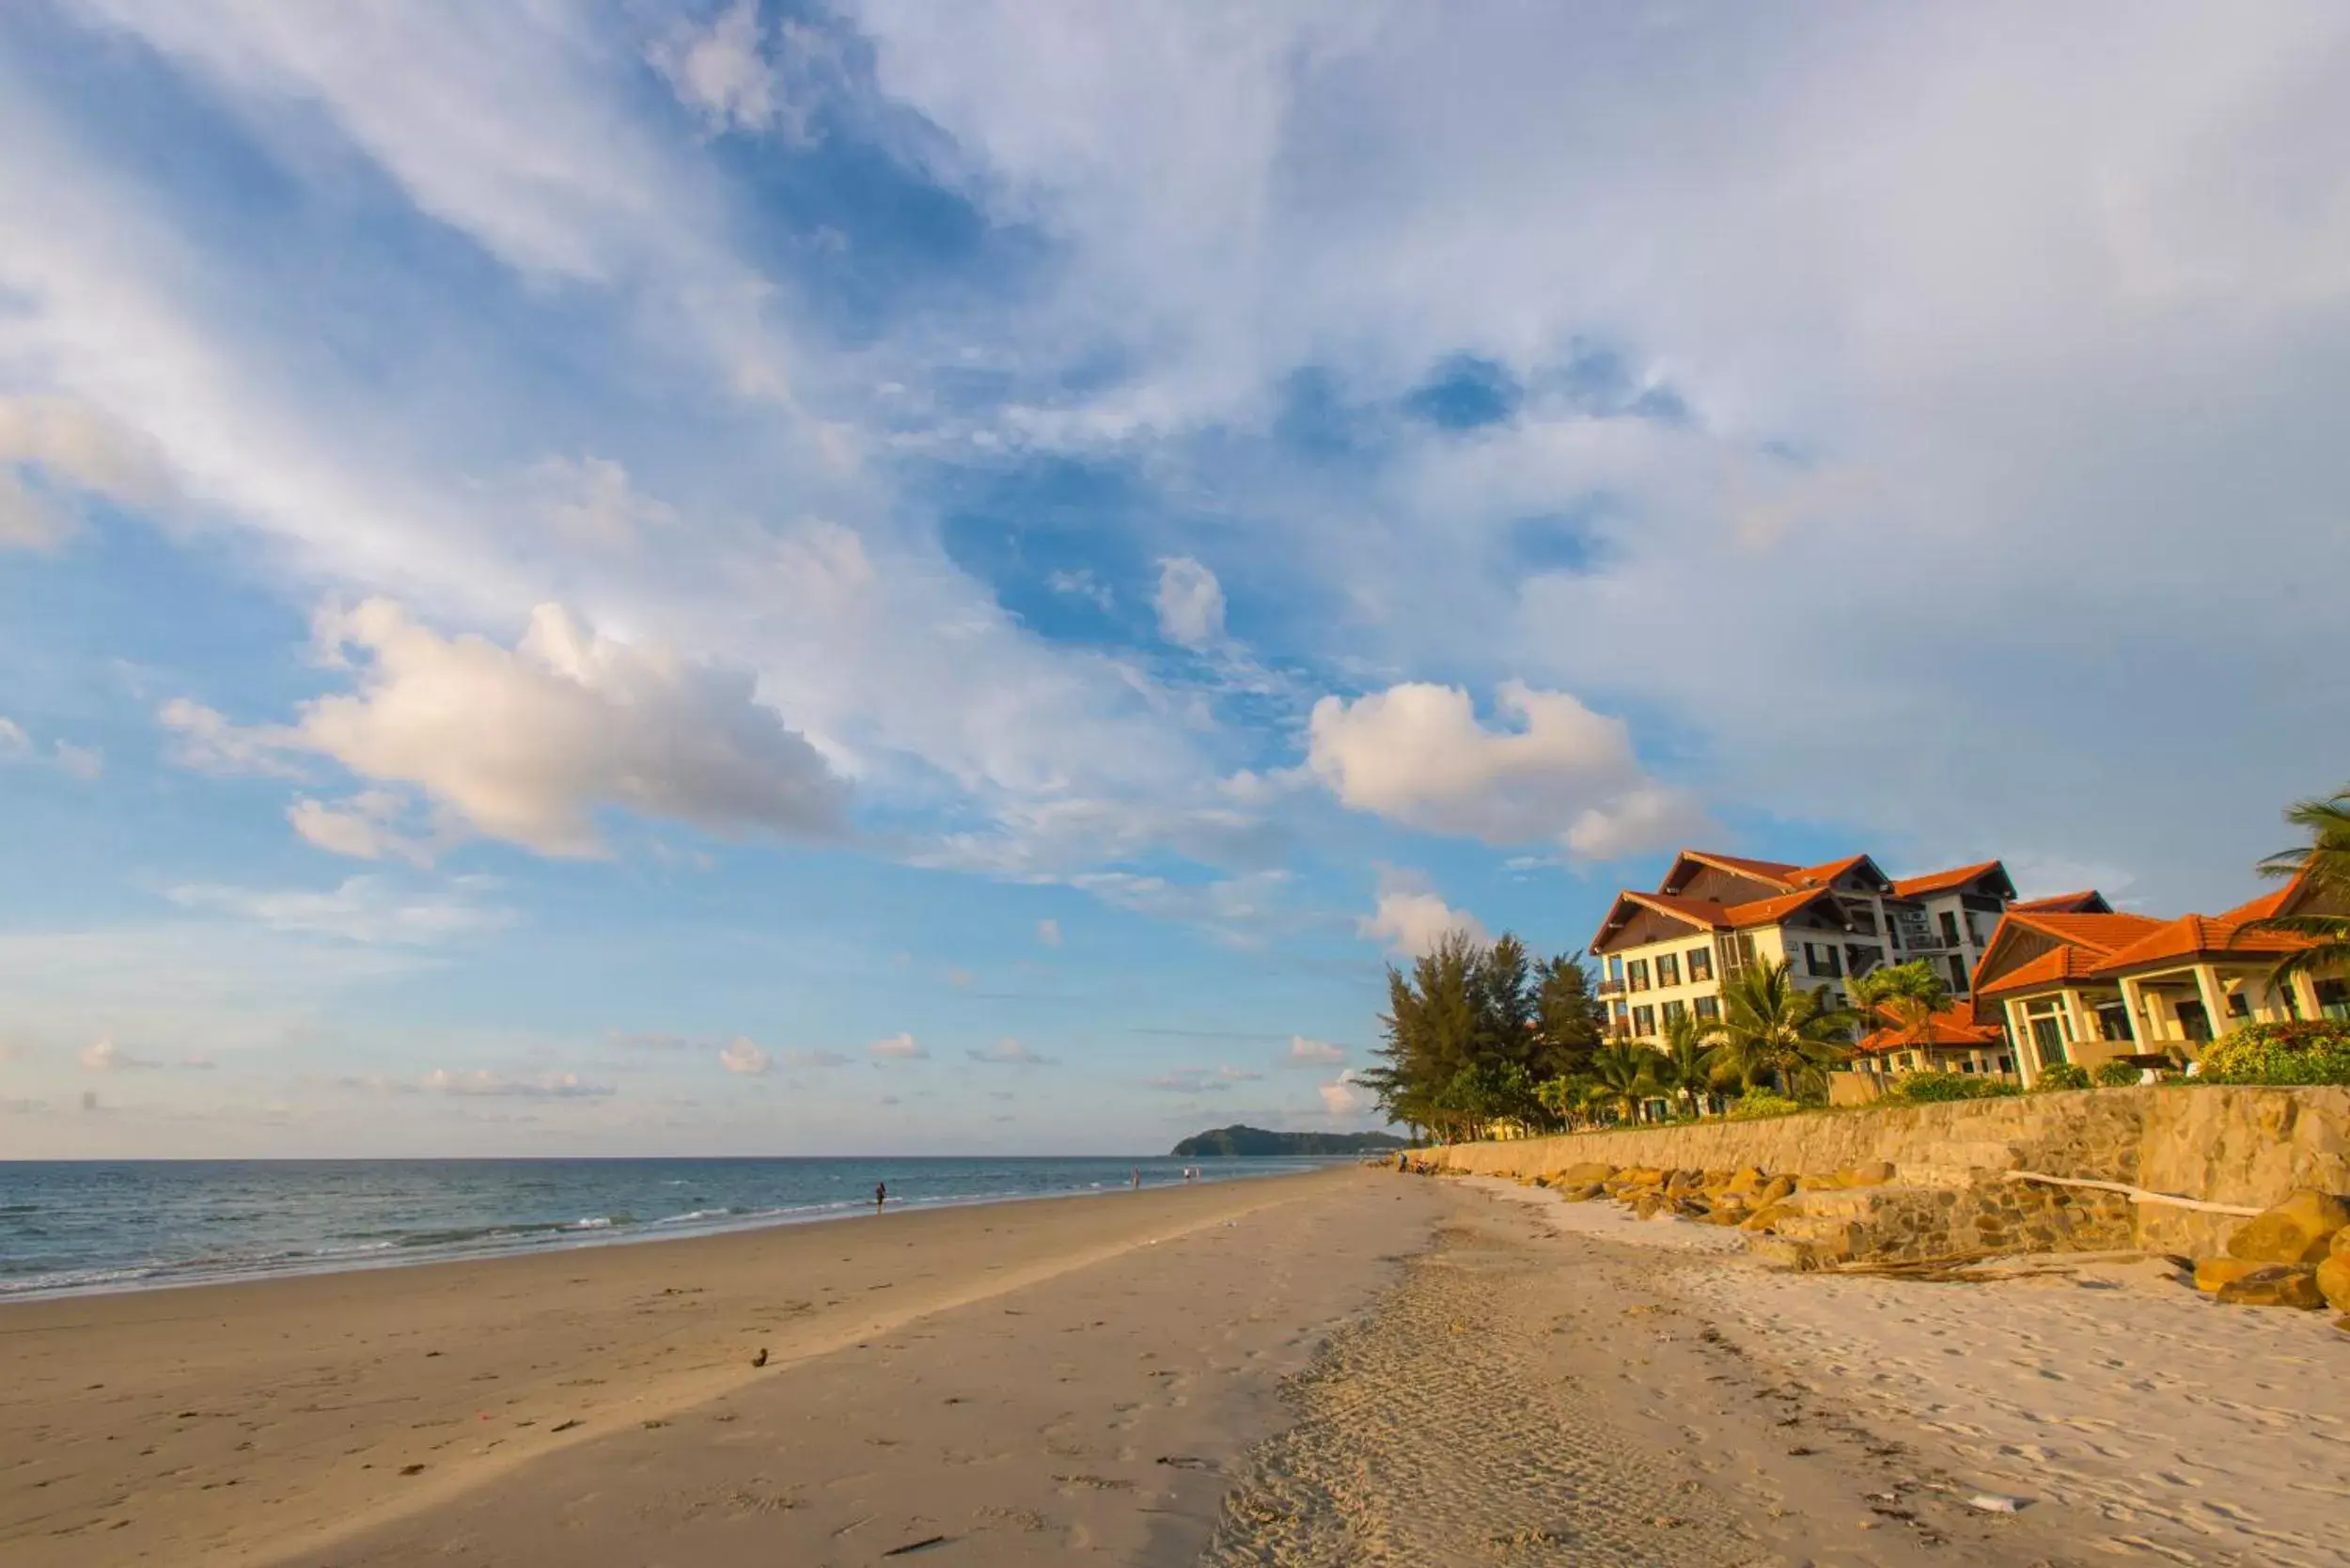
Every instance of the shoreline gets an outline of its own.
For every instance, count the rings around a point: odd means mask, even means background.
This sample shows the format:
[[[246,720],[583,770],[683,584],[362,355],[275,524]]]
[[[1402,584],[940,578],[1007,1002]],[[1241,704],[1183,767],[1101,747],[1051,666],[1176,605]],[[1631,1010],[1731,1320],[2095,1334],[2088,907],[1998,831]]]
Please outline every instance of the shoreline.
[[[27,1568],[88,1568],[132,1562],[228,1564],[365,1561],[358,1538],[489,1503],[496,1515],[526,1509],[571,1465],[636,1464],[639,1442],[698,1475],[764,1402],[784,1401],[780,1430],[811,1436],[792,1396],[847,1381],[852,1414],[920,1433],[954,1417],[928,1393],[875,1403],[871,1370],[919,1345],[947,1359],[940,1374],[977,1375],[956,1345],[1008,1334],[995,1358],[1011,1379],[996,1400],[1098,1407],[1106,1389],[1142,1375],[1087,1325],[1156,1337],[1153,1353],[1231,1393],[1152,1402],[1153,1379],[1117,1403],[1149,1410],[1192,1448],[1230,1440],[1185,1427],[1208,1408],[1271,1408],[1266,1373],[1309,1353],[1316,1326],[1359,1306],[1389,1266],[1385,1222],[1414,1198],[1348,1166],[1287,1181],[1228,1180],[1133,1192],[961,1206],[633,1245],[0,1305],[0,1555]],[[1149,1456],[1118,1495],[1054,1503],[1092,1533],[1142,1529],[1145,1484],[1213,1514],[1214,1473],[1152,1469]],[[1047,1444],[1022,1463],[1051,1490],[1070,1469]],[[1220,1365],[1237,1324],[1257,1342],[1238,1367]],[[693,1504],[696,1517],[734,1509],[724,1497]],[[1233,1303],[1223,1316],[1200,1309],[1209,1290]],[[1383,1221],[1326,1226],[1333,1212]],[[404,1548],[384,1546],[381,1562],[414,1560]],[[1048,1335],[1027,1320],[1073,1319]],[[905,1496],[934,1495],[927,1474]]]
[[[558,1254],[614,1247],[748,1234],[872,1216],[870,1201],[843,1200],[826,1204],[754,1212],[697,1223],[693,1213],[641,1221],[620,1216],[586,1216],[571,1222],[524,1222],[480,1229],[481,1245],[384,1242],[335,1251],[312,1252],[240,1266],[204,1261],[151,1262],[77,1271],[107,1278],[20,1289],[0,1278],[0,1310],[15,1304],[153,1293]],[[1039,1201],[1134,1195],[1124,1184],[1096,1183],[1084,1188],[891,1199],[890,1213],[930,1213]],[[1295,1168],[1213,1175],[1213,1156],[1197,1162],[1203,1174],[1194,1183],[1145,1183],[1143,1192],[1183,1186],[1197,1188],[1306,1175],[1357,1161],[1355,1156],[1297,1156]],[[149,1165],[343,1164],[359,1167],[396,1163],[426,1167],[457,1163],[559,1165],[567,1160],[550,1158],[537,1161],[299,1161],[0,1162],[44,1167],[140,1163]],[[912,1156],[886,1160],[892,1165],[953,1164],[960,1156]],[[1007,1157],[1051,1161],[1056,1156]]]

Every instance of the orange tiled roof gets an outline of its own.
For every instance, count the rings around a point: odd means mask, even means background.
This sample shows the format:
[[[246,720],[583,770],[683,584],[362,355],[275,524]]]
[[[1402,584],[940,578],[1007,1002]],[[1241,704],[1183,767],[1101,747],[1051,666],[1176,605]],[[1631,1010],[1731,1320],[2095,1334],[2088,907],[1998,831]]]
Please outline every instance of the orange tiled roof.
[[[1829,896],[1825,888],[1814,887],[1727,906],[1723,911],[1724,921],[1734,930],[1776,923],[1807,905]]]
[[[2286,903],[2299,888],[2298,878],[2272,892],[2235,907],[2217,917],[2224,922],[2238,923],[2272,917],[2280,913]]]
[[[1872,858],[1866,855],[1860,854],[1814,866],[1795,869],[1787,879],[1798,887],[1825,887],[1837,878]]]
[[[1688,859],[1783,886],[1792,886],[1791,877],[1801,869],[1792,864],[1684,849],[1676,855],[1676,860]]]
[[[1861,1038],[1855,1048],[1861,1053],[1875,1054],[1921,1046],[1970,1047],[2001,1045],[2006,1042],[2005,1032],[1998,1026],[1976,1023],[1970,1005],[1961,1003],[1932,1015],[1925,1022],[1921,1034],[1894,1027],[1881,1027]]]
[[[2021,913],[2012,908],[2004,918],[2063,942],[2088,950],[2101,957],[2141,938],[2164,923],[2152,917],[2134,914],[2075,914],[2033,911]]]
[[[2137,940],[2108,953],[2096,967],[2099,975],[2110,975],[2149,964],[2211,955],[2275,956],[2289,953],[2309,945],[2307,939],[2284,933],[2244,931],[2243,920],[2189,914],[2161,925]]]
[[[2011,911],[2024,913],[2075,913],[2078,914],[2111,913],[2110,907],[2100,892],[2093,888],[2020,902],[2010,904]]]
[[[2092,977],[2098,957],[2075,945],[2060,945],[1993,981],[1976,983],[1974,995],[1983,997],[2083,980]]]
[[[1997,859],[1915,877],[1894,880],[1893,886],[1895,894],[1904,897],[1916,897],[1961,886],[1993,871],[2004,871],[2003,864]]]
[[[1682,895],[1626,891],[1623,897],[1667,915],[1680,918],[1706,929],[1715,929],[1726,924],[1727,908],[1718,902]]]

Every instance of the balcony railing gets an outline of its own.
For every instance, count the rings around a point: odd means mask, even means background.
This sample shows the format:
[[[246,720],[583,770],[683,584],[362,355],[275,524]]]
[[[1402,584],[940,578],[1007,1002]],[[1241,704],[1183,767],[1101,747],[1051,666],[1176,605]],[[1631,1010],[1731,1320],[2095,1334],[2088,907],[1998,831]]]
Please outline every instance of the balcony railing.
[[[1606,997],[1622,995],[1626,989],[1624,980],[1609,979],[1601,980],[1596,987],[1596,995],[1602,997]]]

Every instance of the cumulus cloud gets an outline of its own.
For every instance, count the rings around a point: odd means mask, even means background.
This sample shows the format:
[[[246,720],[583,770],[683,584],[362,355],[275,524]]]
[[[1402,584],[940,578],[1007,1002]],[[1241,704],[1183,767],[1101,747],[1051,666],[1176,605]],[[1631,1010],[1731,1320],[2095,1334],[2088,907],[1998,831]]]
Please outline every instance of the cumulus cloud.
[[[590,1082],[571,1072],[520,1076],[509,1075],[486,1070],[434,1070],[426,1074],[416,1086],[426,1093],[462,1098],[500,1098],[557,1101],[602,1098],[614,1094],[614,1086]]]
[[[1335,1079],[1319,1087],[1318,1091],[1325,1114],[1334,1120],[1350,1117],[1368,1107],[1371,1103],[1370,1097],[1357,1084],[1352,1072],[1341,1074]]]
[[[485,934],[510,925],[516,917],[512,910],[482,902],[496,883],[481,876],[454,878],[429,891],[411,890],[380,875],[349,877],[331,889],[265,888],[226,885],[186,885],[170,888],[166,895],[181,907],[223,913],[274,931],[331,937],[361,945],[432,946]]]
[[[748,1038],[737,1036],[718,1051],[718,1061],[728,1073],[745,1075],[764,1075],[772,1069],[773,1061],[768,1053]]]
[[[868,1054],[878,1061],[893,1061],[927,1059],[929,1052],[919,1045],[912,1033],[901,1033],[871,1043],[868,1047]]]
[[[683,23],[648,50],[649,59],[686,107],[697,112],[713,131],[776,131],[796,144],[811,140],[811,119],[820,95],[838,70],[838,48],[820,28],[786,18],[773,28],[773,49],[758,0],[740,0],[701,25]]]
[[[1161,559],[1154,601],[1161,635],[1170,641],[1194,650],[1209,648],[1223,640],[1226,604],[1221,586],[1214,572],[1196,559],[1177,557]]]
[[[1315,1068],[1338,1065],[1345,1060],[1346,1051],[1332,1043],[1293,1035],[1282,1059],[1283,1066],[1301,1068]]]
[[[1054,918],[1046,917],[1037,922],[1036,934],[1040,944],[1048,948],[1060,948],[1063,938],[1059,922]]]
[[[995,1065],[1040,1066],[1057,1064],[1057,1058],[1040,1055],[1016,1039],[1005,1038],[986,1047],[970,1049],[966,1054],[973,1061]]]
[[[53,741],[46,760],[33,739],[18,723],[0,715],[0,765],[15,762],[37,763],[43,762],[82,782],[95,781],[103,773],[103,757],[102,752],[61,740]]]
[[[1483,941],[1488,935],[1486,929],[1471,913],[1449,906],[1417,877],[1402,872],[1383,872],[1373,912],[1356,921],[1358,934],[1382,943],[1396,957],[1417,957],[1431,951],[1445,936],[1457,932]]]
[[[0,397],[0,547],[46,548],[61,542],[74,528],[73,515],[50,487],[85,493],[127,505],[151,506],[170,494],[164,467],[151,446],[88,407],[64,398],[42,397]],[[39,474],[49,486],[38,486],[27,481],[27,474]]]
[[[728,837],[768,833],[802,838],[832,837],[843,830],[846,789],[807,740],[757,700],[749,675],[686,662],[657,647],[624,644],[595,634],[558,606],[542,604],[512,651],[475,635],[446,636],[415,622],[400,605],[379,599],[319,617],[318,639],[329,657],[352,668],[358,691],[311,700],[290,728],[240,730],[191,702],[167,705],[164,720],[206,760],[226,764],[249,756],[306,752],[331,758],[365,779],[416,788],[470,829],[558,857],[605,854],[594,816],[608,808],[675,820]],[[355,802],[297,816],[314,844],[391,853],[378,818]]]
[[[1508,845],[1556,839],[1579,853],[1613,855],[1654,846],[1640,835],[1683,827],[1696,813],[1674,791],[1641,776],[1624,722],[1593,713],[1574,696],[1509,681],[1496,690],[1496,707],[1511,727],[1490,730],[1480,723],[1466,690],[1411,682],[1351,700],[1324,696],[1313,708],[1308,726],[1308,767],[1342,804],[1418,829]]]

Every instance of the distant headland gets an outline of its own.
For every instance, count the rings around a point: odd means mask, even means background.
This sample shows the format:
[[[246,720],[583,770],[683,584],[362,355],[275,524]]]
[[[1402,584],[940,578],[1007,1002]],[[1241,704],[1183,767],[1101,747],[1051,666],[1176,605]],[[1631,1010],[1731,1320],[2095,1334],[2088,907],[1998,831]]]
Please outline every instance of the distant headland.
[[[1404,1139],[1383,1133],[1337,1134],[1306,1132],[1277,1132],[1237,1124],[1205,1132],[1181,1140],[1171,1152],[1174,1157],[1318,1155],[1381,1152],[1408,1147]]]

